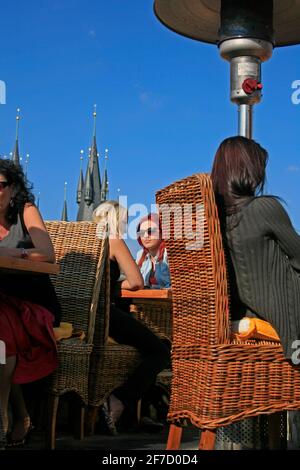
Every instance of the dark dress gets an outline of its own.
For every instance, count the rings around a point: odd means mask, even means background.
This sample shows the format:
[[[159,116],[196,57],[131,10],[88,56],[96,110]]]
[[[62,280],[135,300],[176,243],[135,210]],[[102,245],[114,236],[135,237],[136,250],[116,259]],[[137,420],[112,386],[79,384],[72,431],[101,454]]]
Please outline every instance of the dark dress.
[[[0,340],[5,343],[6,351],[6,357],[17,356],[17,362],[12,382],[22,384],[38,380],[50,374],[57,368],[58,362],[56,343],[53,332],[53,323],[59,323],[61,309],[52,284],[48,275],[20,274],[12,274],[1,272],[0,277]],[[18,216],[17,222],[11,226],[9,233],[4,239],[0,240],[0,247],[21,248],[33,248],[31,239],[22,222],[22,217]]]
[[[117,281],[120,275],[120,271],[117,262],[111,261],[110,265],[111,271],[111,307],[110,312],[109,335],[116,341],[121,344],[125,344],[136,347],[141,355],[141,361],[133,373],[124,384],[113,391],[113,394],[127,406],[131,407],[142,397],[143,397],[155,381],[157,374],[170,365],[170,352],[168,347],[148,328],[131,314],[120,309],[115,305],[113,296]]]
[[[240,303],[239,312],[232,312],[239,317],[244,315],[260,317],[271,323],[276,330],[281,340],[285,356],[290,359],[297,346],[293,342],[300,339],[300,237],[294,229],[286,212],[278,200],[273,197],[262,196],[253,199],[239,212],[235,215],[227,217],[226,224],[226,234],[229,253],[233,264]]]

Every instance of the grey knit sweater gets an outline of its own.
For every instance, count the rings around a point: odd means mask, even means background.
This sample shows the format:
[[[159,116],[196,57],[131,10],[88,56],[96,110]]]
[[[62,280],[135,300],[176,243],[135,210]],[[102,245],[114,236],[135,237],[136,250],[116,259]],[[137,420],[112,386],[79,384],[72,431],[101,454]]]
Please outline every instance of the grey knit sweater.
[[[236,215],[228,216],[226,222],[226,233],[229,252],[233,264],[239,298],[244,305],[248,315],[256,315],[271,323],[279,335],[286,357],[290,358],[295,349],[291,347],[294,340],[300,339],[300,236],[296,233],[286,212],[278,200],[273,197],[262,196],[253,199],[249,204],[244,206]]]

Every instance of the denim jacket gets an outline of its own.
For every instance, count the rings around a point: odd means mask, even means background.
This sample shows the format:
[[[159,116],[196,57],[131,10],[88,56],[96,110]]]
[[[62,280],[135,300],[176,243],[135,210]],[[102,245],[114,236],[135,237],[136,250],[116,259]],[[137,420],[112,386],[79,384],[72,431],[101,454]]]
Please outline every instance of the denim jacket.
[[[156,261],[156,257],[154,258],[155,266],[155,277],[157,281],[157,285],[150,285],[149,280],[150,275],[152,267],[151,259],[149,254],[147,254],[145,259],[140,269],[142,275],[144,280],[144,284],[146,287],[157,288],[171,288],[169,268],[167,256],[166,249],[164,250],[163,259],[159,262]],[[136,259],[137,264],[140,259],[143,252],[142,248],[137,254]]]

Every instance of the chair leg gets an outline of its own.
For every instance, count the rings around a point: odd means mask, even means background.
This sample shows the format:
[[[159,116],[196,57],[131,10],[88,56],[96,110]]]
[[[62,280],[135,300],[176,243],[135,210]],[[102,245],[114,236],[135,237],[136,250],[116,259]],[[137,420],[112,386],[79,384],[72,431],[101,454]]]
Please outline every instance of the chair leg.
[[[95,426],[98,414],[99,408],[98,406],[90,406],[88,410],[86,421],[85,430],[85,434],[88,436],[93,436],[95,432]]]
[[[55,450],[55,447],[56,427],[57,413],[59,401],[59,396],[54,395],[50,395],[48,399],[48,414],[46,430],[46,440],[45,445],[47,449]]]
[[[142,400],[140,400],[142,399],[138,400],[137,405],[137,422],[139,426],[141,419],[141,412]]]
[[[73,435],[75,439],[82,440],[84,437],[84,432],[85,410],[85,406],[82,401],[80,397],[76,394],[72,394],[70,398],[70,407],[71,415],[72,419],[71,420],[73,431]]]
[[[75,415],[74,432],[73,434],[75,439],[82,440],[84,437],[84,431],[85,411],[85,406],[81,404],[77,409]]]
[[[171,424],[170,426],[166,450],[178,450],[180,447],[181,440],[182,434],[182,427],[176,426],[175,424]]]
[[[279,412],[269,415],[268,420],[268,435],[269,449],[276,450],[280,449],[281,447],[280,430],[281,412]]]
[[[201,435],[199,443],[199,449],[204,450],[213,450],[215,445],[216,434],[216,430],[203,430],[201,433]]]

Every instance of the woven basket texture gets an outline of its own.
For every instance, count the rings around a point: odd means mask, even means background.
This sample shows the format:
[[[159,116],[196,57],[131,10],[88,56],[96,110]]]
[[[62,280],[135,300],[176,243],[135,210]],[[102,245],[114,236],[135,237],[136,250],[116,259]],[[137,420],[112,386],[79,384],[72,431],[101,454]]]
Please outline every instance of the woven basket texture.
[[[170,422],[179,423],[187,417],[197,428],[212,429],[230,424],[248,417],[300,408],[300,368],[285,359],[280,343],[258,340],[251,340],[244,342],[230,339],[230,308],[229,291],[226,264],[217,210],[211,180],[209,174],[197,174],[171,184],[157,193],[157,199],[163,223],[170,218],[170,236],[164,236],[169,259],[172,289],[173,307],[172,383],[171,400],[168,417]],[[179,213],[184,214],[184,210],[192,214],[190,227],[183,226],[184,217],[180,218]],[[177,235],[182,231],[182,236]]]

